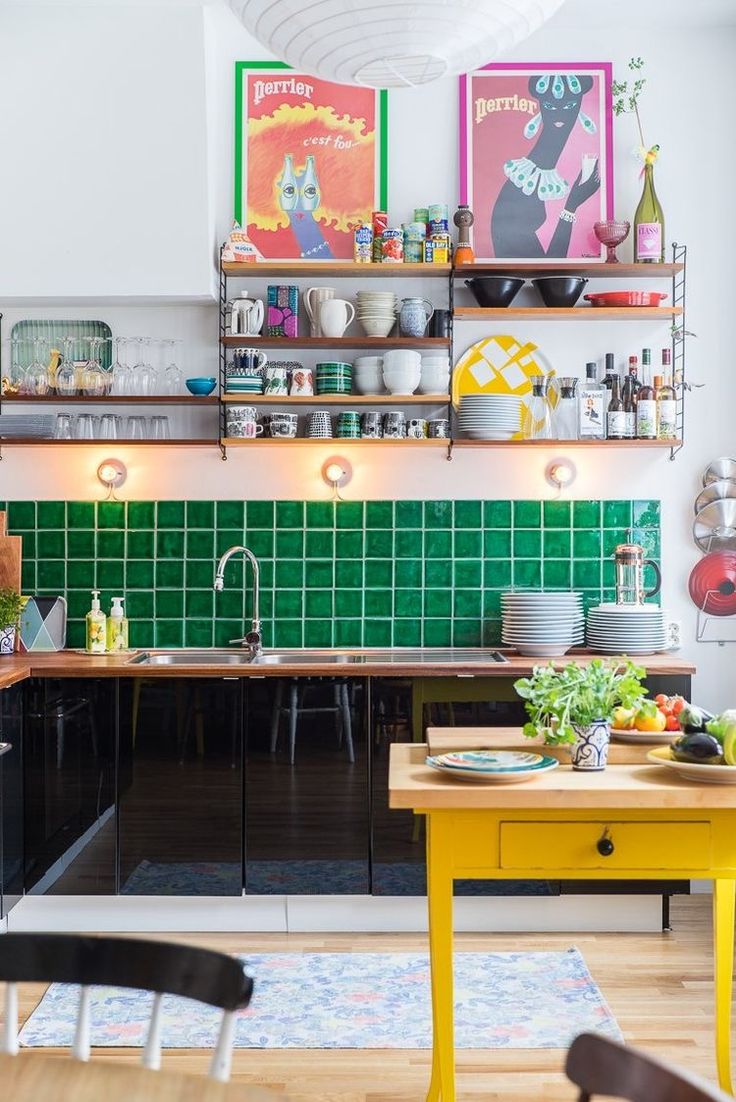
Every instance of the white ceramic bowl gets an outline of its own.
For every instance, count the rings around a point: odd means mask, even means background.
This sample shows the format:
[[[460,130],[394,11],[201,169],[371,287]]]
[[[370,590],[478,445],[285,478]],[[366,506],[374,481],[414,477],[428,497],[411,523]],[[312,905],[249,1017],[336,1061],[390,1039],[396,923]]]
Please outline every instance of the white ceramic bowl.
[[[418,389],[421,394],[444,394],[448,392],[449,384],[449,371],[445,368],[438,370],[429,370],[422,364],[420,383]]]
[[[411,370],[417,372],[417,382],[421,372],[421,354],[415,351],[406,349],[393,349],[383,354],[383,362],[384,372],[398,369]]]
[[[419,373],[403,372],[391,372],[387,373],[384,371],[383,379],[386,389],[392,394],[402,394],[407,395],[415,392],[419,383]]]
[[[395,318],[392,316],[384,319],[380,318],[360,318],[360,323],[367,336],[372,337],[387,337],[395,325]]]

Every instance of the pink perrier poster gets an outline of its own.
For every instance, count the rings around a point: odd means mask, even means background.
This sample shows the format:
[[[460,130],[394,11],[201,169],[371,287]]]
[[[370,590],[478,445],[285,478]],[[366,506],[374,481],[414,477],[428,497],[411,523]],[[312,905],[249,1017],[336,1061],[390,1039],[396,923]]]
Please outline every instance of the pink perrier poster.
[[[611,63],[493,64],[460,78],[461,202],[466,202],[474,212],[473,245],[477,260],[603,260],[603,251],[593,232],[593,223],[613,217],[612,170]]]

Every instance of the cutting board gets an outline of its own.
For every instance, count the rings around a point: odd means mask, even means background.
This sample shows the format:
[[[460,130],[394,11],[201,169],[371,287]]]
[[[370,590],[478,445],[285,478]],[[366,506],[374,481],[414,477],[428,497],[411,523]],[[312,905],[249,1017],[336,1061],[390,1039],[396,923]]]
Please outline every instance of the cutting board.
[[[22,540],[20,536],[7,536],[6,513],[0,510],[0,588],[11,588],[20,594],[21,588]]]

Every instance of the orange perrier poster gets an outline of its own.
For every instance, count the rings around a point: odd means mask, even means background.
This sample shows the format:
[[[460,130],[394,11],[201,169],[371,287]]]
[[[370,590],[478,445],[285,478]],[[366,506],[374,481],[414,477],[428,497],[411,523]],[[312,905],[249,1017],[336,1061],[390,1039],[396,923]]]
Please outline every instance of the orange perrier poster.
[[[354,229],[370,219],[373,209],[385,209],[386,187],[386,92],[334,83],[298,73],[276,62],[236,62],[236,86],[235,215],[265,259],[352,259]]]

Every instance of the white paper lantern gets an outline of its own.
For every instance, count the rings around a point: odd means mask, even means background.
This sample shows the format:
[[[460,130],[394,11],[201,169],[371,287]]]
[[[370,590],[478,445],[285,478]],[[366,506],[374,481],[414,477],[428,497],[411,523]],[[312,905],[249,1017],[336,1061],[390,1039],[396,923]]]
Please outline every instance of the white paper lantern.
[[[422,3],[407,3],[401,0],[259,0],[227,0],[250,33],[276,56],[299,71],[342,83],[382,88],[420,85],[448,75],[469,72],[502,55],[529,36],[560,7],[563,0],[426,0]]]

